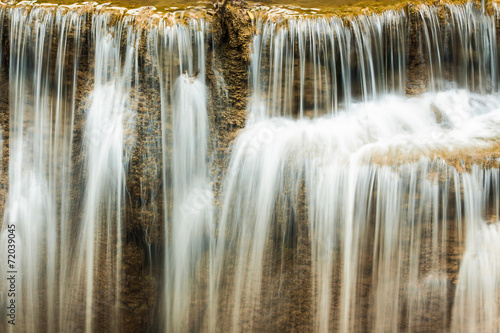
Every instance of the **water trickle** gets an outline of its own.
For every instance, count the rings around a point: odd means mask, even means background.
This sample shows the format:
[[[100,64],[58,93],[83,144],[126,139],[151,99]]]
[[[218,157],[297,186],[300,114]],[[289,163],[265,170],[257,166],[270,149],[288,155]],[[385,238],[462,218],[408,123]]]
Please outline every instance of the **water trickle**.
[[[173,196],[174,206],[172,226],[171,262],[165,263],[172,268],[171,274],[172,284],[171,289],[166,289],[166,298],[171,300],[170,311],[167,315],[172,325],[172,332],[183,332],[189,325],[189,308],[192,297],[201,297],[197,295],[191,296],[193,286],[191,281],[198,262],[208,243],[213,236],[213,229],[212,212],[213,198],[209,183],[207,159],[207,141],[208,121],[206,111],[205,86],[202,79],[181,75],[174,85],[175,94],[174,101],[173,128]],[[198,292],[195,287],[193,291]]]
[[[260,116],[264,109],[274,116],[284,115],[315,116],[335,113],[340,109],[348,109],[353,101],[358,100],[367,101],[374,100],[380,95],[388,92],[403,93],[405,84],[406,44],[407,33],[406,18],[404,12],[388,11],[379,15],[361,16],[350,21],[350,28],[346,27],[340,18],[292,19],[278,25],[272,21],[258,21],[252,49],[251,84],[253,92],[250,113]]]
[[[422,51],[427,59],[427,72],[429,79],[428,86],[430,90],[439,90],[453,88],[463,88],[482,93],[493,93],[498,91],[498,69],[496,31],[495,22],[497,15],[495,6],[495,15],[486,15],[471,2],[463,6],[456,6],[448,5],[440,10],[446,12],[444,18],[440,18],[439,8],[423,6],[419,10],[420,40]]]
[[[191,20],[188,26],[166,26],[160,25],[150,33],[148,43],[151,54],[158,62],[158,74],[160,82],[162,127],[163,171],[163,191],[165,215],[165,251],[164,324],[167,332],[184,332],[197,323],[190,316],[190,308],[193,302],[201,297],[205,290],[194,283],[198,277],[194,274],[199,267],[200,259],[213,236],[213,198],[208,160],[208,119],[206,107],[205,60],[205,44],[206,22]]]
[[[475,167],[470,174],[464,175],[463,179],[464,197],[464,219],[466,235],[466,244],[455,292],[455,301],[453,306],[451,330],[458,332],[496,332],[499,328],[499,292],[500,284],[498,280],[500,269],[499,261],[500,251],[499,244],[500,236],[498,223],[499,219],[498,199],[500,182],[498,169],[485,172]]]
[[[205,44],[206,22],[191,19],[186,25],[170,25],[164,20],[138,27],[133,15],[118,19],[113,11],[98,10],[92,15],[77,6],[69,9],[61,7],[21,7],[2,12],[2,21],[8,13],[10,24],[10,66],[9,75],[11,124],[10,135],[10,193],[3,224],[2,244],[7,246],[7,225],[16,225],[20,279],[17,286],[18,319],[25,331],[121,331],[125,293],[130,289],[129,278],[123,275],[130,229],[134,228],[130,216],[137,210],[149,250],[149,261],[154,261],[151,241],[165,240],[165,268],[162,319],[155,324],[168,331],[184,331],[189,323],[189,308],[198,295],[192,287],[193,272],[213,233],[212,217],[213,203],[207,156],[208,128],[205,79]],[[139,168],[138,181],[129,184]],[[166,228],[156,228],[163,218]]]

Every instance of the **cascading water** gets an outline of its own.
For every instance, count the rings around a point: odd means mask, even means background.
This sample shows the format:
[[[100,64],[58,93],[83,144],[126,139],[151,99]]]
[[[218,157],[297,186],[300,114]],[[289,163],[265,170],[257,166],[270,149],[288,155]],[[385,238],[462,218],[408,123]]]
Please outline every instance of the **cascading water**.
[[[123,277],[127,238],[127,217],[135,204],[127,181],[139,167],[140,217],[159,221],[164,217],[165,231],[165,278],[162,318],[166,331],[181,331],[185,328],[193,291],[189,282],[206,242],[212,235],[212,197],[207,163],[208,127],[205,91],[205,22],[192,20],[187,26],[173,25],[166,20],[145,20],[147,30],[139,25],[136,11],[121,19],[118,12],[97,7],[92,16],[84,6],[70,8],[30,7],[15,8],[5,13],[10,19],[10,94],[11,130],[10,193],[4,220],[2,242],[7,247],[8,236],[7,225],[16,225],[19,279],[17,289],[18,321],[24,331],[122,331],[124,295],[130,283]],[[91,58],[90,80],[80,76],[79,67],[87,64]],[[148,238],[158,230],[146,228],[142,231]],[[146,164],[152,160],[161,161],[160,167]],[[13,330],[14,326],[2,322],[3,327]],[[2,302],[9,302],[6,293]]]
[[[10,165],[9,169],[10,189],[3,222],[2,243],[7,244],[7,224],[14,225],[17,234],[16,245],[19,251],[17,255],[18,285],[16,300],[20,311],[19,315],[25,319],[21,325],[23,331],[33,331],[42,327],[48,330],[56,330],[58,320],[54,315],[59,293],[65,291],[64,284],[65,279],[57,269],[59,263],[65,268],[68,264],[64,247],[68,245],[66,234],[70,218],[71,202],[60,198],[70,196],[71,158],[76,71],[78,64],[79,37],[72,39],[75,54],[67,53],[68,33],[80,30],[84,18],[74,12],[64,15],[60,12],[36,8],[28,15],[22,7],[10,11],[10,68],[9,72],[10,130]],[[6,280],[6,271],[2,271],[2,281]],[[41,295],[42,288],[46,291],[47,297]],[[52,39],[57,35],[57,43]]]
[[[473,3],[462,6],[447,6],[448,21],[444,29],[440,28],[438,8],[432,7],[422,7],[419,11],[421,31],[422,52],[426,52],[429,82],[430,89],[439,90],[446,88],[463,88],[482,93],[492,93],[498,91],[498,68],[496,32],[496,20],[499,14],[495,8],[495,15],[486,15],[478,10]],[[478,54],[476,50],[482,50]]]
[[[274,262],[264,254],[274,251],[277,257],[309,251],[311,258],[310,268],[313,326],[318,331],[412,331],[444,329],[448,324],[448,298],[455,288],[448,283],[456,264],[446,253],[465,240],[467,257],[468,246],[474,250],[479,245],[468,245],[470,234],[496,228],[487,225],[498,220],[496,208],[488,208],[490,200],[498,205],[498,169],[484,170],[474,167],[471,175],[460,173],[440,159],[433,160],[423,157],[412,163],[398,161],[398,156],[412,156],[416,150],[430,156],[433,150],[455,151],[463,148],[481,147],[498,137],[499,106],[495,97],[486,98],[462,91],[441,93],[408,100],[389,96],[376,102],[353,104],[350,111],[334,117],[295,121],[279,118],[263,119],[246,128],[236,142],[226,184],[220,230],[231,242],[229,255],[235,263],[234,301],[226,311],[234,307],[233,326],[235,332],[241,330],[240,313],[256,311],[260,307],[272,312],[273,299],[260,300],[262,281],[279,280],[284,272],[263,272]],[[468,119],[461,124],[437,124],[433,109],[438,103],[447,117],[463,107]],[[489,293],[471,295],[475,301],[496,304],[498,282],[493,282]],[[468,307],[455,305],[453,322],[468,316]],[[484,251],[485,261],[495,260],[495,251]],[[497,327],[493,319],[497,313],[493,307],[493,315],[487,318],[489,327]],[[286,295],[288,287],[282,285],[275,293]],[[307,227],[309,240],[300,234]],[[290,238],[303,244],[288,245]],[[218,246],[228,246],[222,241]]]
[[[92,316],[86,315],[94,312],[96,294],[95,289],[101,282],[111,294],[106,296],[111,315],[111,326],[116,327],[120,318],[119,308],[121,287],[121,271],[123,232],[122,210],[125,203],[125,180],[127,168],[134,143],[133,136],[136,113],[133,107],[134,99],[130,88],[138,78],[137,56],[140,37],[133,26],[126,21],[113,25],[109,24],[112,18],[108,13],[92,17],[92,36],[95,53],[94,76],[94,87],[89,96],[83,142],[83,153],[86,158],[83,167],[88,176],[84,181],[83,206],[75,253],[75,267],[69,271],[75,275],[70,277],[74,281],[80,281],[85,292],[85,331],[93,331],[95,326]],[[123,60],[120,51],[120,45],[122,34],[126,36],[126,49]],[[75,295],[76,304],[80,295]],[[103,272],[101,266],[107,266]]]
[[[254,38],[251,69],[251,85],[253,92],[251,103],[251,114],[267,113],[273,116],[297,114],[301,117],[336,113],[339,109],[348,109],[353,99],[359,97],[365,100],[374,100],[381,94],[392,91],[400,93],[404,93],[405,79],[407,29],[405,16],[402,12],[388,11],[381,15],[361,16],[350,21],[350,29],[346,27],[340,18],[291,20],[280,24],[286,28],[279,28],[276,22],[257,20],[257,34]]]
[[[164,161],[164,165],[170,164],[170,175],[164,170],[163,183],[172,182],[170,193],[164,193],[165,198],[171,197],[171,206],[165,201],[164,207],[170,207],[171,211],[164,216],[171,215],[165,221],[165,225],[171,228],[166,236],[165,247],[167,252],[165,261],[166,277],[164,294],[166,311],[165,323],[167,331],[178,332],[186,331],[195,320],[189,317],[191,303],[201,297],[202,290],[193,285],[192,280],[197,278],[194,274],[207,243],[213,235],[212,206],[213,200],[207,160],[208,134],[208,120],[206,108],[205,65],[205,35],[206,27],[204,22],[191,21],[189,27],[163,27],[163,31],[154,40],[154,47],[159,49],[160,87],[162,95],[162,117],[167,118],[167,106],[170,106],[171,124],[163,124],[163,137],[164,157],[169,155],[164,149],[171,147],[170,161]],[[179,52],[178,66],[172,57]],[[171,85],[169,95],[167,86]],[[166,61],[163,66],[160,61]]]
[[[410,32],[404,12],[392,12],[353,19],[347,28],[340,19],[291,19],[284,23],[257,21],[252,55],[250,121],[235,143],[225,184],[218,243],[215,247],[216,277],[212,284],[220,285],[222,269],[230,270],[234,276],[224,292],[232,300],[225,303],[219,324],[233,331],[250,329],[288,331],[294,326],[292,319],[300,323],[299,330],[356,332],[435,331],[498,331],[498,289],[495,238],[499,196],[498,169],[484,169],[473,165],[468,173],[447,165],[463,150],[496,150],[500,133],[497,95],[477,95],[470,92],[496,93],[497,83],[496,43],[494,19],[467,5],[462,7],[447,6],[449,22],[442,32],[435,7],[419,8],[415,31],[422,37],[418,46],[427,68],[429,80],[421,85],[435,91],[458,86],[469,90],[449,90],[410,98],[404,97],[408,56],[407,42]],[[458,257],[451,254],[465,246],[464,257],[457,272]],[[293,297],[301,297],[304,309],[298,310]],[[311,319],[293,317],[297,312]]]
[[[3,319],[0,325],[5,332],[183,332],[187,331],[492,332],[500,331],[500,153],[500,103],[498,96],[497,9],[492,7],[489,14],[472,4],[421,6],[350,18],[292,15],[281,9],[268,15],[235,2],[214,10],[170,11],[163,15],[149,7],[133,10],[89,3],[69,6],[22,4],[0,6],[0,87],[8,87],[8,96],[0,97],[0,119],[7,113],[9,126],[0,126],[0,179],[8,185],[1,231],[0,291],[1,317],[9,319],[9,303],[16,301],[16,326]],[[217,108],[240,108],[247,100],[234,86],[239,72],[228,72],[233,49],[250,53],[246,127],[235,133],[239,120]],[[8,269],[11,235],[15,234],[15,274]],[[235,138],[229,155],[218,140]],[[236,33],[230,14],[248,26]],[[11,273],[15,275],[15,298],[9,295]],[[245,35],[253,35],[252,44],[238,44]]]

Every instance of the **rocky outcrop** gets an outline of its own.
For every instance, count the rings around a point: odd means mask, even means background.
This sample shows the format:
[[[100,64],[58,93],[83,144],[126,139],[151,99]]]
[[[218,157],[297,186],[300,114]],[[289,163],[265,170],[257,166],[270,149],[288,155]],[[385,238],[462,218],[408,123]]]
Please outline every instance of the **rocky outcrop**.
[[[0,216],[3,222],[3,219],[8,190],[8,178],[9,156],[9,71],[9,29],[7,29],[9,22],[9,17],[2,11],[6,10],[0,4],[0,91],[2,92],[0,95],[0,124],[1,128],[0,165]],[[1,221],[0,223],[0,228],[3,226]]]
[[[210,28],[212,39],[208,46],[207,59],[207,89],[210,95],[208,106],[211,130],[211,145],[215,159],[212,169],[216,179],[215,189],[218,193],[221,187],[222,177],[227,165],[231,142],[235,139],[238,131],[244,127],[246,118],[246,109],[249,95],[248,76],[248,71],[250,59],[250,45],[254,31],[248,11],[249,7],[245,1],[225,1],[216,7],[210,22]]]

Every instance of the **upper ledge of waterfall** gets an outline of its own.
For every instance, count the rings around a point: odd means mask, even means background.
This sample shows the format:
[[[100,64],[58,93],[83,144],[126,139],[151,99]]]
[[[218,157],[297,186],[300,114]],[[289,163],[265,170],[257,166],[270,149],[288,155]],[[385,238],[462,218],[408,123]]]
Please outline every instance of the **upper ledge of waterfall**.
[[[115,20],[119,20],[125,17],[133,18],[133,23],[140,27],[145,28],[149,26],[153,26],[161,20],[168,25],[182,24],[191,19],[203,19],[208,15],[213,15],[214,10],[207,7],[208,1],[201,1],[197,2],[191,1],[187,1],[182,4],[166,7],[157,7],[144,3],[140,6],[123,1],[100,3],[91,1],[85,2],[60,1],[56,4],[48,2],[26,1],[0,1],[0,8],[25,8],[28,10],[35,8],[42,8],[63,13],[67,11],[74,11],[80,14],[91,13],[106,13],[112,16]],[[192,3],[192,6],[186,4]]]
[[[256,21],[271,21],[279,24],[286,24],[287,20],[301,18],[307,19],[337,17],[342,19],[345,26],[350,26],[352,20],[361,17],[379,14],[385,12],[392,11],[407,14],[418,12],[420,8],[431,6],[445,8],[450,5],[462,5],[473,2],[479,9],[483,5],[478,1],[450,0],[445,1],[413,0],[408,1],[394,0],[369,0],[365,1],[355,0],[295,0],[292,5],[288,0],[264,0],[259,2],[240,0],[218,1],[200,0],[170,0],[166,1],[156,0],[135,0],[131,1],[117,0],[110,2],[95,1],[75,2],[71,0],[61,0],[53,4],[50,0],[30,1],[0,0],[0,8],[25,8],[29,10],[36,8],[43,8],[47,10],[62,13],[69,11],[75,11],[80,14],[89,13],[106,13],[112,16],[114,23],[126,17],[131,18],[128,22],[140,28],[146,28],[156,26],[160,23],[164,26],[170,26],[178,24],[188,24],[191,19],[203,19],[209,22],[213,20],[216,13],[221,10],[223,6],[231,6],[248,15],[245,29],[248,29],[250,33],[259,33],[258,28],[256,32]],[[485,13],[495,15],[498,11],[497,0],[485,2],[484,9]]]
[[[465,4],[473,1],[480,8],[481,1],[449,0],[445,1],[415,0],[406,1],[396,0],[368,0],[364,1],[356,0],[275,0],[271,1],[265,0],[257,2],[253,1],[231,0],[226,4],[246,8],[251,21],[258,19],[278,21],[289,18],[339,17],[344,18],[347,24],[353,18],[362,15],[369,15],[381,13],[390,10],[395,10],[407,13],[415,10],[420,6],[427,5],[442,6],[452,4]],[[134,0],[130,1],[118,0],[108,2],[98,1],[76,2],[72,0],[60,0],[53,4],[50,0],[32,1],[22,1],[0,0],[0,7],[24,7],[28,8],[41,7],[73,10],[107,12],[117,15],[118,17],[126,15],[135,16],[137,21],[153,23],[161,18],[172,24],[183,23],[186,19],[211,18],[221,6],[223,1],[170,0],[166,1],[156,0]],[[485,11],[489,13],[495,12],[497,1],[486,1]]]

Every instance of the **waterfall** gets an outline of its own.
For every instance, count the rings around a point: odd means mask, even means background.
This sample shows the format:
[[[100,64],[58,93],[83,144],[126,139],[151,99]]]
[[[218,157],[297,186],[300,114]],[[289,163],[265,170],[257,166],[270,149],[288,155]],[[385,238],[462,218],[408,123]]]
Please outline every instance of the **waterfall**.
[[[253,90],[250,112],[256,115],[266,110],[273,116],[298,114],[302,118],[307,110],[314,116],[337,113],[339,109],[348,109],[353,99],[374,100],[380,94],[390,91],[403,93],[405,84],[406,42],[407,31],[406,18],[404,12],[388,11],[378,15],[356,17],[350,23],[350,28],[346,27],[340,18],[296,19],[280,24],[270,21],[258,20],[257,25],[257,34],[253,41],[251,72],[251,86]]]
[[[289,331],[294,324],[280,318],[285,313],[300,313],[312,320],[291,316],[302,324],[302,330],[351,332],[440,331],[452,326],[453,331],[497,331],[498,289],[495,239],[498,215],[488,208],[490,200],[498,205],[498,168],[484,170],[476,165],[469,165],[470,171],[462,173],[464,160],[458,170],[448,164],[461,151],[489,149],[498,136],[498,99],[496,95],[496,43],[494,19],[469,4],[464,6],[447,6],[447,21],[442,30],[437,7],[419,7],[411,33],[404,12],[388,11],[381,15],[359,16],[346,24],[339,18],[323,19],[293,18],[283,22],[257,20],[252,52],[249,84],[252,89],[247,126],[235,142],[224,186],[218,241],[214,249],[216,276],[214,287],[222,283],[221,270],[233,277],[224,291],[231,299],[224,306],[219,324],[227,330],[240,331],[249,329]],[[420,38],[415,51],[423,59],[428,79],[419,83],[431,93],[409,98],[405,96],[408,57],[415,57],[408,48],[408,37],[413,31]],[[465,245],[465,251],[459,270],[456,256],[450,254]],[[301,299],[303,309],[298,311],[293,296]]]
[[[111,291],[108,300],[113,316],[111,320],[120,319],[118,308],[120,300],[123,227],[122,209],[125,203],[125,176],[134,142],[130,139],[133,135],[136,113],[133,107],[134,100],[131,88],[138,75],[137,53],[140,35],[136,34],[133,27],[125,22],[110,26],[111,15],[103,14],[92,17],[92,37],[95,51],[94,78],[94,86],[88,101],[89,107],[86,111],[86,119],[83,148],[86,159],[83,167],[87,175],[83,197],[82,217],[76,249],[76,267],[71,270],[76,273],[73,280],[81,279],[85,289],[86,314],[93,313],[96,305],[94,288],[100,283],[104,283]],[[121,34],[126,34],[126,43],[127,47],[123,60],[120,53]],[[85,331],[93,331],[94,324],[91,316],[85,315]],[[107,271],[101,272],[101,265],[108,265]],[[88,269],[94,267],[98,269]]]
[[[208,131],[205,90],[205,22],[193,20],[186,26],[167,20],[148,19],[142,27],[137,12],[132,11],[122,19],[119,12],[98,7],[92,15],[81,6],[67,7],[15,7],[7,13],[10,24],[10,63],[9,76],[11,125],[10,134],[10,192],[3,224],[2,243],[7,247],[9,225],[15,225],[18,262],[18,320],[25,331],[100,331],[120,331],[124,316],[121,304],[130,282],[123,276],[127,238],[134,227],[130,220],[139,199],[138,216],[146,221],[139,232],[146,234],[145,245],[151,247],[151,237],[165,239],[163,324],[167,331],[182,331],[186,326],[191,299],[193,272],[203,251],[203,242],[208,242],[212,236],[212,192],[207,163]],[[160,236],[154,222],[163,222],[165,235]],[[131,193],[130,183],[139,172],[132,185],[139,194]],[[149,248],[149,261],[155,255]],[[2,305],[8,302],[6,293]]]
[[[213,197],[208,168],[208,119],[206,107],[205,66],[205,44],[206,22],[191,20],[188,26],[167,26],[161,23],[148,34],[148,50],[157,62],[161,103],[161,141],[164,169],[162,173],[165,220],[165,253],[164,324],[167,331],[178,332],[186,331],[193,320],[188,316],[191,303],[201,296],[202,290],[190,282],[198,277],[194,275],[207,243],[212,236],[213,229],[212,212]]]
[[[428,328],[446,327],[449,310],[447,300],[453,289],[448,280],[453,264],[445,254],[465,240],[467,251],[477,251],[468,239],[488,226],[485,217],[497,219],[496,208],[487,213],[489,200],[498,204],[498,169],[483,170],[473,166],[473,177],[459,172],[446,164],[442,158],[421,157],[414,162],[400,162],[396,158],[415,151],[431,154],[433,150],[444,150],[450,153],[468,145],[482,146],[500,134],[497,126],[499,118],[497,99],[474,95],[461,91],[428,95],[408,100],[398,97],[387,97],[377,102],[352,104],[350,111],[336,116],[294,121],[281,118],[267,118],[247,127],[237,140],[226,180],[219,237],[228,238],[228,253],[215,260],[235,261],[234,300],[227,311],[233,308],[233,331],[241,331],[240,313],[256,311],[260,307],[272,312],[273,299],[260,300],[262,281],[284,279],[285,272],[271,270],[270,265],[282,265],[281,270],[285,270],[284,258],[293,255],[299,256],[310,250],[310,273],[314,326],[317,331],[397,331],[402,327],[411,330],[422,329],[421,323],[433,320]],[[451,118],[463,106],[468,116],[466,123],[437,124],[432,108],[438,103]],[[468,317],[468,306],[456,307],[452,311],[462,311],[456,318]],[[276,286],[278,295],[285,297],[288,288],[284,283]],[[494,260],[496,251],[484,251],[487,260]],[[497,293],[489,292],[489,302],[495,304]],[[463,219],[457,216],[463,203]],[[492,315],[487,325],[495,325]],[[484,303],[473,295],[474,302]],[[274,258],[267,257],[265,253],[273,253]],[[439,308],[440,314],[429,312]],[[482,133],[481,138],[472,133]],[[455,237],[455,244],[448,237]]]
[[[486,15],[474,6],[473,2],[462,6],[446,6],[448,18],[444,30],[440,27],[438,10],[434,7],[422,7],[419,12],[422,35],[421,40],[423,51],[428,59],[428,67],[429,85],[431,89],[440,90],[451,87],[468,89],[482,93],[498,92],[498,71],[497,48],[495,21],[498,15],[496,6],[494,15]],[[479,54],[476,50],[482,50]]]
[[[368,332],[498,332],[500,328],[500,111],[496,5],[449,4],[397,6],[379,13],[337,16],[316,10],[262,6],[231,1],[220,6],[172,7],[163,13],[151,6],[133,9],[88,3],[67,6],[29,3],[0,4],[0,93],[0,212],[2,216],[0,239],[0,328],[6,332],[237,332],[241,331]]]
[[[71,216],[71,201],[61,199],[71,197],[71,157],[74,119],[73,115],[76,85],[76,74],[79,58],[79,38],[68,38],[69,33],[80,30],[84,18],[76,13],[64,14],[60,11],[35,8],[28,14],[24,8],[14,8],[10,13],[10,66],[9,73],[10,131],[9,196],[6,205],[2,236],[3,245],[7,240],[7,224],[15,225],[16,234],[18,286],[16,299],[25,330],[33,331],[40,326],[52,331],[56,328],[55,307],[59,300],[59,293],[65,292],[63,271],[56,268],[60,265],[65,267],[69,264],[64,248],[68,246],[67,230]],[[72,54],[66,51],[69,42],[76,51]],[[47,298],[40,295],[42,287],[46,290]],[[6,278],[6,271],[2,271],[2,281]]]

